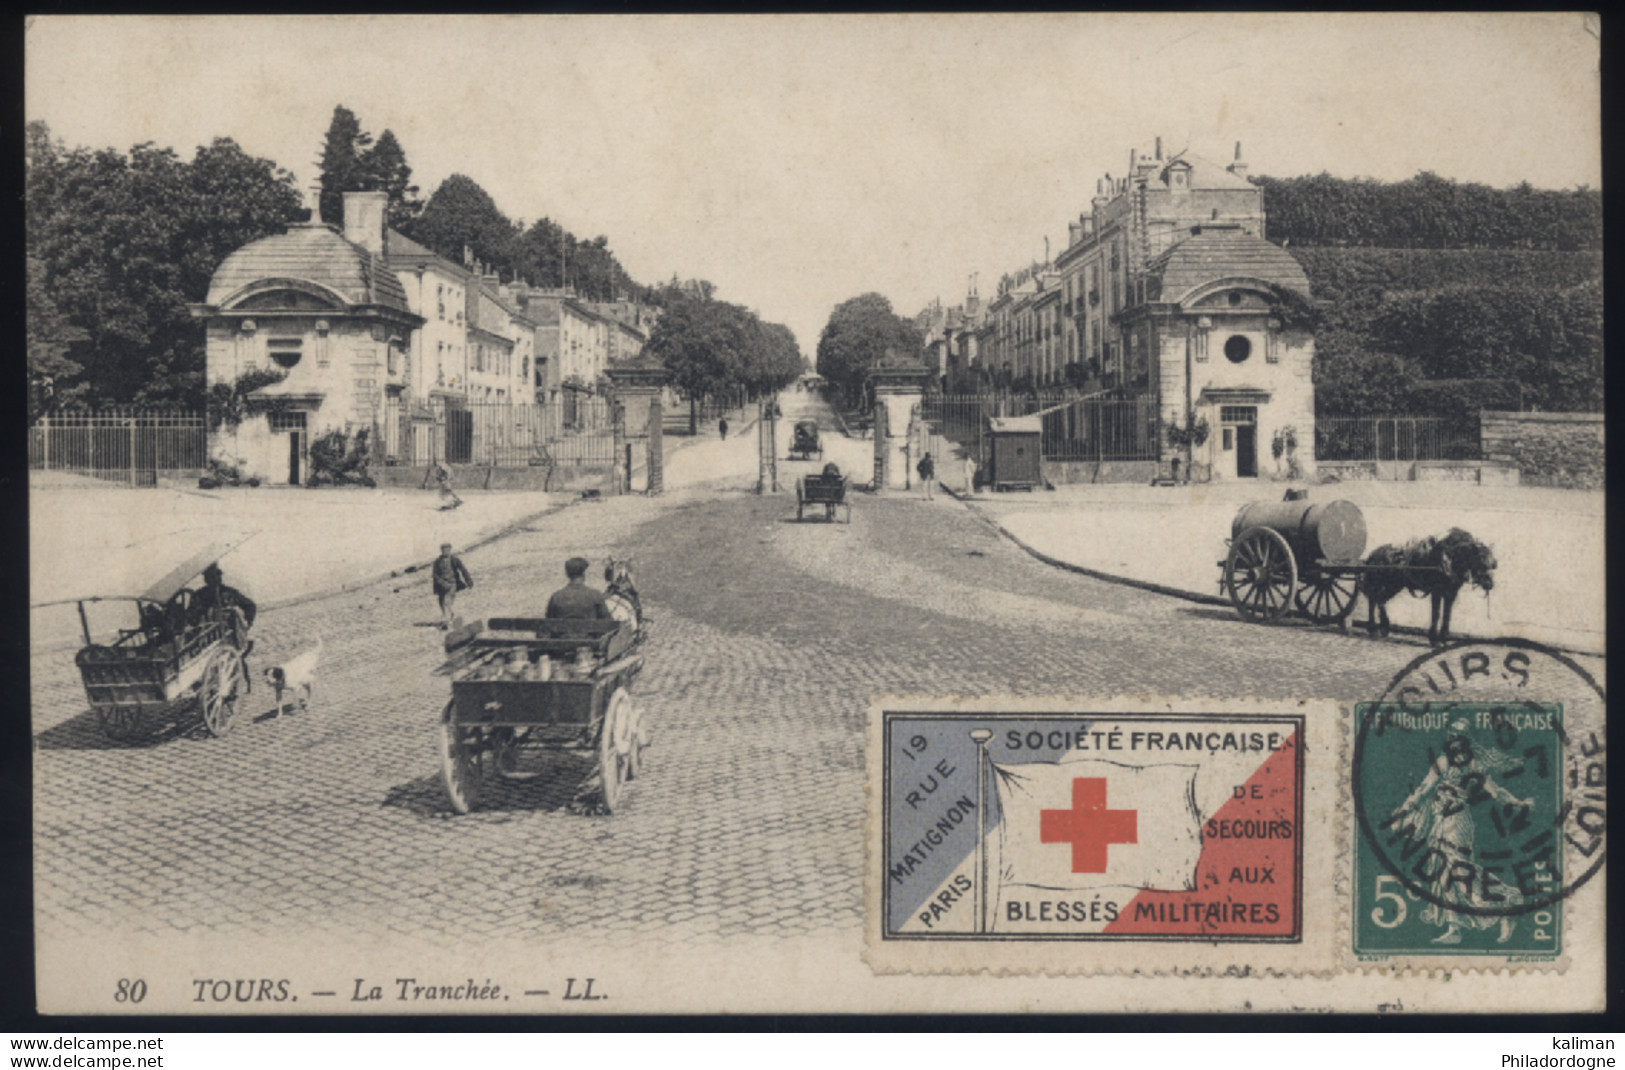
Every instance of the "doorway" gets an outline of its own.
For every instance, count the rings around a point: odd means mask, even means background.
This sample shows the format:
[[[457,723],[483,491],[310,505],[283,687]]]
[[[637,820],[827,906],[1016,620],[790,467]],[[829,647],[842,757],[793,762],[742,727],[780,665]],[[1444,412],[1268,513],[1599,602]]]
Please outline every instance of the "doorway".
[[[1256,478],[1258,474],[1257,459],[1257,406],[1222,406],[1220,415],[1223,449],[1234,452],[1235,474],[1237,478]]]
[[[293,485],[301,485],[301,460],[303,431],[293,430],[288,433],[289,447],[289,471],[288,484]]]
[[[1236,429],[1236,461],[1238,478],[1251,478],[1257,476],[1256,441],[1256,425],[1238,425]]]

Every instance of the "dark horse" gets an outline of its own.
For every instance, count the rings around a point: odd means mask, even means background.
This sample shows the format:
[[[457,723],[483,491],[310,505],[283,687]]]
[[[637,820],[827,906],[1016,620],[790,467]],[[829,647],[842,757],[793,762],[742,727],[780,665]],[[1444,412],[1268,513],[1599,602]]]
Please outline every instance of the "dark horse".
[[[1388,635],[1391,627],[1385,605],[1405,589],[1415,597],[1431,597],[1431,612],[1428,636],[1431,644],[1439,645],[1448,641],[1451,611],[1461,588],[1467,583],[1488,592],[1493,588],[1497,563],[1491,548],[1462,529],[1453,528],[1442,538],[1427,537],[1399,546],[1389,544],[1378,547],[1367,556],[1364,564],[1381,567],[1363,574],[1362,588],[1368,603],[1367,628],[1372,636]]]

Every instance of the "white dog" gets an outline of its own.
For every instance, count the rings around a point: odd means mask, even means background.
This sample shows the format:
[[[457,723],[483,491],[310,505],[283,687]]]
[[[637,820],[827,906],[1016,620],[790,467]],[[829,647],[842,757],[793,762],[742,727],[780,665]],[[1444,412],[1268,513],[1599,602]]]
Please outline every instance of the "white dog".
[[[269,667],[264,670],[264,676],[275,692],[277,715],[279,719],[284,707],[283,692],[294,691],[299,692],[299,709],[307,710],[322,648],[322,641],[319,637],[316,646],[277,666]]]

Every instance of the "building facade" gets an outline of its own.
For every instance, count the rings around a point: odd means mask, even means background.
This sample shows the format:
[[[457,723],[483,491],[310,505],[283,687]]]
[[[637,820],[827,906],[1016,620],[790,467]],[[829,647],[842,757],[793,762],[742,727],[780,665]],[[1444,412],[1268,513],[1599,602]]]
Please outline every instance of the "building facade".
[[[270,483],[301,484],[309,478],[311,441],[336,430],[353,437],[363,432],[373,444],[388,437],[389,412],[410,387],[412,337],[425,321],[409,307],[406,291],[383,257],[385,193],[346,193],[343,231],[317,221],[293,226],[286,233],[254,241],[230,254],[214,273],[204,302],[191,308],[205,328],[206,374],[211,403],[210,456]]]
[[[1004,276],[973,332],[982,382],[1023,391],[1069,387],[1082,398],[1121,400],[1156,399],[1160,463],[1167,472],[1188,459],[1167,428],[1206,430],[1205,442],[1190,449],[1188,461],[1196,478],[1233,479],[1310,474],[1314,432],[1313,339],[1304,310],[1311,298],[1307,277],[1289,253],[1267,241],[1263,190],[1249,181],[1239,142],[1232,163],[1221,166],[1186,152],[1164,158],[1160,138],[1150,153],[1131,152],[1126,175],[1101,177],[1089,210],[1068,224],[1068,245],[1053,259]],[[1079,415],[1062,413],[1067,427],[1079,427]]]

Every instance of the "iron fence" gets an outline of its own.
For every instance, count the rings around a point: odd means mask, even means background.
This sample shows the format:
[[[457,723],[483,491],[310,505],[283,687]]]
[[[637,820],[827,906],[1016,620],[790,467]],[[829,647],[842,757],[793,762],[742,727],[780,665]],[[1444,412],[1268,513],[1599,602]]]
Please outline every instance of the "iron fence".
[[[1041,446],[1045,461],[1158,461],[1161,451],[1160,415],[1155,398],[1106,399],[1059,392],[1019,394],[949,394],[928,396],[922,404],[922,418],[930,424],[933,434],[971,449],[976,457],[984,457],[983,444],[990,418],[1040,415],[1042,431]]]
[[[29,468],[72,473],[133,486],[155,486],[160,474],[199,471],[207,465],[207,433],[204,414],[198,412],[162,411],[117,408],[91,411],[48,413],[29,427]]]
[[[435,398],[427,405],[394,405],[386,417],[388,462],[418,466],[441,462],[503,468],[535,466],[605,466],[614,462],[612,411],[609,399],[596,396],[576,396],[568,393],[558,399],[534,403],[481,402],[461,403],[456,399]]]
[[[1317,417],[1315,428],[1315,456],[1318,461],[1391,462],[1402,463],[1449,460],[1482,460],[1482,445],[1478,418],[1406,417]]]

